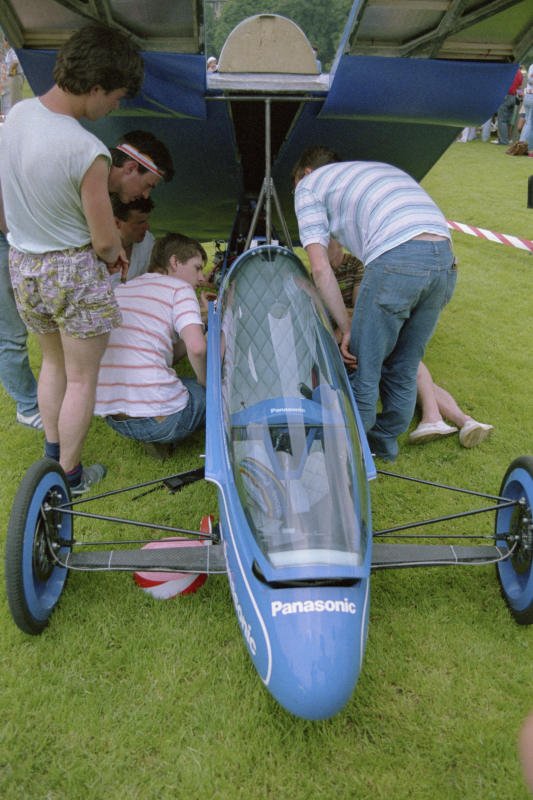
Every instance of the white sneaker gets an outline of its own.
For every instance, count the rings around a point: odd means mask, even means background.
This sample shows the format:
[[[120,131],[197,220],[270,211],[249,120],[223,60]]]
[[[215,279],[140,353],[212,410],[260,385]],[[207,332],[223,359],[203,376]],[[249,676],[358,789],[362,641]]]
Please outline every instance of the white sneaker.
[[[412,444],[421,444],[432,440],[442,436],[446,436],[457,432],[458,428],[454,426],[450,426],[442,420],[432,423],[420,423],[416,429],[409,434],[409,439]]]
[[[481,423],[474,420],[468,420],[462,427],[459,434],[459,440],[461,445],[466,448],[471,448],[477,445],[486,439],[490,434],[493,429],[492,425]]]
[[[21,424],[27,427],[37,430],[42,431],[43,429],[43,425],[40,413],[36,412],[35,414],[25,415],[17,411],[17,421]]]

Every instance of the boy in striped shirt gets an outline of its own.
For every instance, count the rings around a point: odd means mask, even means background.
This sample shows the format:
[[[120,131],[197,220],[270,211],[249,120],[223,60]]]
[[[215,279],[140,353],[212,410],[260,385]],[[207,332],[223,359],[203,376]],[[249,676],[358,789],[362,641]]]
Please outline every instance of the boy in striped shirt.
[[[341,353],[348,369],[352,369],[350,380],[372,452],[383,460],[394,461],[398,452],[397,436],[408,429],[416,403],[418,365],[436,325],[440,312],[452,296],[456,280],[456,269],[448,228],[442,212],[413,178],[394,166],[377,162],[341,162],[329,148],[318,146],[304,152],[294,168],[295,204],[301,242],[308,255],[314,280],[323,299],[341,332]],[[365,269],[351,323],[328,257],[328,246],[332,238],[362,261]],[[378,396],[382,404],[381,413],[375,413]]]
[[[144,442],[147,453],[161,458],[169,455],[176,444],[205,423],[206,342],[199,303],[195,290],[204,283],[203,267],[207,258],[205,251],[197,241],[180,234],[170,234],[156,242],[148,272],[116,288],[115,294],[123,319],[122,325],[113,330],[100,365],[96,397],[95,414],[104,417],[108,425],[121,435]],[[197,377],[178,377],[172,366],[186,354]]]

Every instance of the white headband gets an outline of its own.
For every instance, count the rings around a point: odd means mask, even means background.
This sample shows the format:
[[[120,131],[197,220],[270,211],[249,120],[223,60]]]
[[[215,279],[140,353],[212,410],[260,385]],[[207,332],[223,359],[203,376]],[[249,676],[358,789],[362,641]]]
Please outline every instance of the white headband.
[[[142,153],[133,146],[124,142],[123,144],[117,145],[116,149],[122,151],[150,171],[162,178],[164,178],[164,174],[156,165],[150,157]]]

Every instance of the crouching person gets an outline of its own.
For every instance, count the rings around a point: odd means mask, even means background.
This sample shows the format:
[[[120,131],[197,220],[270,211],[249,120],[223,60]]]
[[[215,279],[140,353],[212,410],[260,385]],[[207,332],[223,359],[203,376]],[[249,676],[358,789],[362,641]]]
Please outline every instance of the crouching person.
[[[144,442],[147,454],[160,458],[170,455],[176,444],[205,423],[206,342],[196,288],[204,282],[203,269],[207,257],[204,249],[197,241],[179,234],[170,234],[157,241],[149,271],[116,288],[115,295],[122,314],[123,324],[112,332],[99,369],[95,414],[104,417],[108,425],[121,435]],[[197,378],[178,376],[172,366],[187,354]]]

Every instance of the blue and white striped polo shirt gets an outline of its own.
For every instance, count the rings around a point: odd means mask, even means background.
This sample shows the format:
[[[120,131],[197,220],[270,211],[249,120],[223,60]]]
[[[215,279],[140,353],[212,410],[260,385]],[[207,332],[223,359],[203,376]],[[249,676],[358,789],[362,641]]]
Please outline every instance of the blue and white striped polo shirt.
[[[356,161],[334,163],[318,168],[306,176],[298,183],[295,193],[295,209],[299,225],[300,239],[303,247],[316,242],[327,247],[331,235],[366,265],[382,254],[422,233],[432,233],[451,239],[445,218],[435,203],[412,177],[394,166],[377,162]]]

